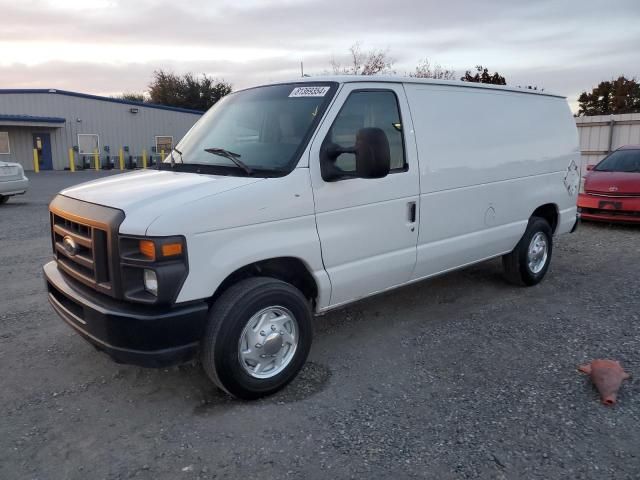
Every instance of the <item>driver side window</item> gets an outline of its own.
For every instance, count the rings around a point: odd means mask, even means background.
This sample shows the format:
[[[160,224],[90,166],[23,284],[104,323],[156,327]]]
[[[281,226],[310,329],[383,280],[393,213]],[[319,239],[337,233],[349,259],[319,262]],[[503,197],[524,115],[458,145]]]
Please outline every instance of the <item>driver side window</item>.
[[[363,128],[373,127],[382,129],[386,135],[390,146],[390,161],[391,172],[406,170],[406,165],[402,129],[402,124],[396,95],[391,91],[356,91],[350,94],[328,133],[327,140],[342,147],[349,147],[355,145],[357,131]],[[336,160],[335,165],[344,171],[353,172],[356,168],[355,155],[350,153],[342,153]]]

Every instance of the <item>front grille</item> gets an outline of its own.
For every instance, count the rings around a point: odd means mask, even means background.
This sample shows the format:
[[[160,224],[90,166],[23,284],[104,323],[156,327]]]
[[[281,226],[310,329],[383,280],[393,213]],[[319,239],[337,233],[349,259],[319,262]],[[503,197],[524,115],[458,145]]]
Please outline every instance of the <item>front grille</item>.
[[[125,217],[124,212],[114,208],[89,203],[58,194],[49,205],[51,225],[51,235],[53,251],[59,269],[65,276],[94,290],[113,298],[121,298],[120,263],[118,249],[118,230]],[[65,237],[68,237],[67,248],[65,246]]]
[[[109,270],[108,253],[108,239],[106,230],[72,220],[59,213],[51,213],[51,217],[54,251],[55,257],[60,268],[72,277],[93,288],[107,293],[111,291],[111,275]],[[71,239],[76,247],[73,252],[69,252],[65,247],[64,241],[65,237]]]

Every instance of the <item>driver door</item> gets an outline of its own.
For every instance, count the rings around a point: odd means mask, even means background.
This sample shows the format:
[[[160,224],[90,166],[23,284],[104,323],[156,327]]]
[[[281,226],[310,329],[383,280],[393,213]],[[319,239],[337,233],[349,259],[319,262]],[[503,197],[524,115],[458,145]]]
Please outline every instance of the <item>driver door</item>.
[[[419,172],[414,134],[404,90],[400,83],[348,83],[343,86],[313,141],[310,152],[310,168],[315,204],[317,225],[324,265],[332,285],[330,305],[335,306],[405,283],[410,279],[416,262],[419,210]],[[319,157],[323,142],[329,141],[345,147],[354,145],[357,130],[376,126],[384,131],[389,142],[391,155],[391,173],[385,177],[376,179],[347,178],[336,181],[325,181],[321,175]],[[346,171],[355,171],[355,155],[346,152],[336,159],[336,165]]]

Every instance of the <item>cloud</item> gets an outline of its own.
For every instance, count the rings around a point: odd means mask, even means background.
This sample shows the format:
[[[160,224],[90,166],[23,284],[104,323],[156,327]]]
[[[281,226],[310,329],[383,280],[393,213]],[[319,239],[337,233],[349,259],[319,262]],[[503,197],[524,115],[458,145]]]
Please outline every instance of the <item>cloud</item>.
[[[615,74],[640,75],[640,1],[620,0],[602,6],[601,0],[541,0],[534,2],[507,0],[455,0],[449,3],[438,0],[370,0],[366,1],[332,0],[236,0],[179,2],[164,0],[21,0],[0,0],[3,22],[0,32],[0,81],[3,87],[33,86],[71,89],[97,93],[145,90],[154,69],[163,68],[181,72],[207,73],[231,81],[237,88],[298,76],[301,59],[308,73],[327,71],[332,56],[345,61],[349,45],[360,40],[364,48],[388,48],[398,73],[411,72],[420,59],[427,57],[461,73],[479,63],[503,74],[512,84],[533,84],[571,96]]]

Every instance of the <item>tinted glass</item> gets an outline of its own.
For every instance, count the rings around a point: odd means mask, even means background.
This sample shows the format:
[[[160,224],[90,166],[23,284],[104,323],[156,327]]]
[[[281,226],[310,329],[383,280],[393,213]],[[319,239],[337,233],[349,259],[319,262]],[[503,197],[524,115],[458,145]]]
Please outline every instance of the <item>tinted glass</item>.
[[[217,103],[194,127],[176,147],[183,153],[181,157],[185,164],[214,165],[222,165],[236,168],[231,160],[222,156],[204,152],[208,148],[223,149],[238,155],[240,160],[249,167],[256,170],[279,170],[293,168],[298,159],[311,133],[335,91],[335,84],[324,83],[320,84],[289,84],[261,87],[243,91],[227,96]]]
[[[599,171],[630,172],[640,172],[640,150],[617,150],[611,154],[599,163],[594,170]]]
[[[373,127],[383,129],[389,141],[391,157],[391,169],[396,170],[405,168],[405,162],[401,121],[397,99],[394,93],[390,91],[363,91],[351,93],[334,122],[328,135],[328,141],[344,147],[350,147],[355,145],[357,131],[362,128]],[[340,155],[336,161],[336,165],[344,171],[355,171],[355,155],[346,153]]]

